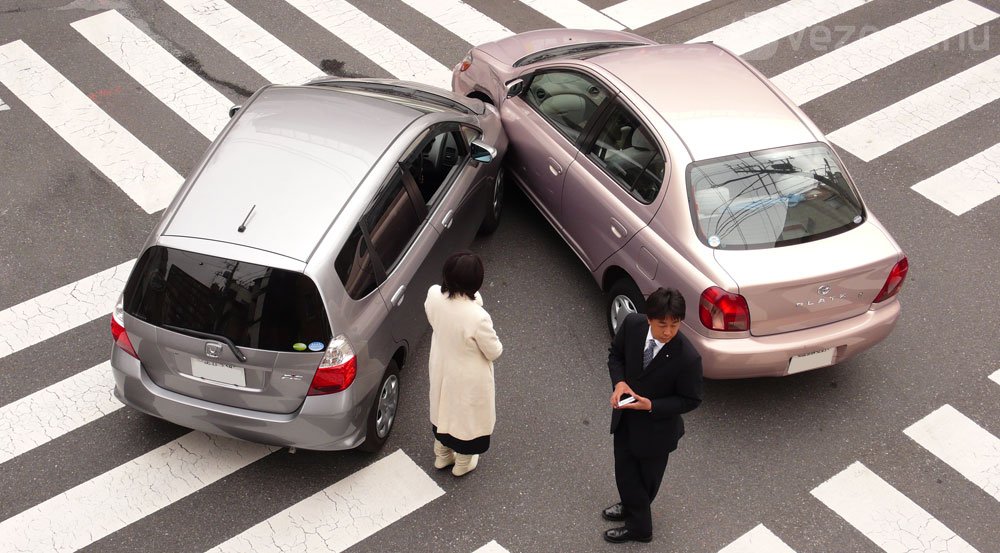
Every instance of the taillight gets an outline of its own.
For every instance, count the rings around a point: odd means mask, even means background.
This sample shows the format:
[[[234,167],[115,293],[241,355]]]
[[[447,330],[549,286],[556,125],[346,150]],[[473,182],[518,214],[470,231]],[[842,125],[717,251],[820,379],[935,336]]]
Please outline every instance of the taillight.
[[[137,359],[139,358],[132,344],[124,326],[124,318],[123,299],[120,295],[111,317],[111,332],[115,345],[121,349],[126,353]]]
[[[874,303],[882,302],[894,296],[899,292],[908,272],[908,259],[905,257],[898,261],[892,269],[884,285],[874,300]]]
[[[357,361],[352,347],[344,336],[340,335],[331,341],[318,367],[308,392],[309,396],[330,394],[342,391],[348,388],[355,379],[357,371]]]
[[[703,325],[711,330],[726,331],[748,331],[750,324],[750,313],[745,299],[741,295],[728,292],[718,287],[712,287],[707,289],[701,294],[699,306],[699,316]]]
[[[472,55],[472,51],[470,50],[463,59],[460,63],[458,67],[459,72],[463,72],[467,70],[471,65],[473,60]]]

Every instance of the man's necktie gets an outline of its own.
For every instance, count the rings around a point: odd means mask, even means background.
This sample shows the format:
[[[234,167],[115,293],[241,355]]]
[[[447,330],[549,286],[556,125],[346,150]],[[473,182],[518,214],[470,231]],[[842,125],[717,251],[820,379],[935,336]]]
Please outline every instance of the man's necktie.
[[[655,343],[654,339],[649,339],[647,346],[644,351],[643,362],[644,369],[650,363],[654,356]]]

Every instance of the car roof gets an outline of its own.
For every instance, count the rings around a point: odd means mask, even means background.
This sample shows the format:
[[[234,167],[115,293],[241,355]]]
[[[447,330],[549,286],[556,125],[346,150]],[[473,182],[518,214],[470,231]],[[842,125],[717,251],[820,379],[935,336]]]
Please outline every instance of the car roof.
[[[728,51],[710,43],[641,46],[616,50],[587,60],[620,79],[657,111],[685,143],[694,161],[786,145],[805,143],[819,140],[799,116],[797,110],[787,104],[753,71]]]
[[[280,254],[305,263],[341,210],[381,156],[407,127],[427,112],[394,101],[327,88],[302,86],[274,86],[265,88],[240,110],[232,127],[216,146],[165,228],[162,235],[190,237],[236,244]],[[244,232],[237,230],[246,220]]]

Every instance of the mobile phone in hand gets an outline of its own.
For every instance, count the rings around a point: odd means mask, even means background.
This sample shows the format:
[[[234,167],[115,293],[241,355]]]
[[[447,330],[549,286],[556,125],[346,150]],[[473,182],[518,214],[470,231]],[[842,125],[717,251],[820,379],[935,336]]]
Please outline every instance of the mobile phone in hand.
[[[620,407],[627,405],[636,401],[635,397],[628,394],[621,395],[617,405]]]

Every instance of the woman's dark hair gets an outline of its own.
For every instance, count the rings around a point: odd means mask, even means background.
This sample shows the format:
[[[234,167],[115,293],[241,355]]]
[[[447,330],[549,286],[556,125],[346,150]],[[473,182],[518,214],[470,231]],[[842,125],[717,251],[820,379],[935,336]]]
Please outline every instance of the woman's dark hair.
[[[448,257],[443,266],[441,290],[450,297],[465,296],[470,299],[474,299],[476,293],[482,285],[484,277],[484,266],[478,255],[468,251],[459,251]]]
[[[664,288],[660,287],[646,298],[644,314],[650,319],[655,319],[659,320],[667,318],[679,320],[683,320],[685,316],[686,305],[682,294],[677,290],[673,288]]]

